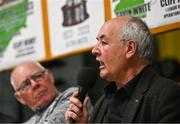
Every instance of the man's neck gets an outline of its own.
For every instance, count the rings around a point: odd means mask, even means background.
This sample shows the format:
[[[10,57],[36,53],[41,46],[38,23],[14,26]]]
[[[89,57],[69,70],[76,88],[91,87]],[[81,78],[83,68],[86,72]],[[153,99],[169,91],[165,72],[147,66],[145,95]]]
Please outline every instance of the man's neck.
[[[137,75],[141,72],[144,68],[145,67],[150,64],[142,64],[138,66],[137,65],[126,70],[125,74],[122,79],[121,79],[117,81],[115,81],[116,83],[116,85],[118,89],[124,86]]]
[[[51,104],[57,96],[58,94],[58,92],[56,92],[56,93],[52,99],[47,103],[42,106],[37,107],[34,111],[36,112],[34,113],[40,114],[44,112]]]

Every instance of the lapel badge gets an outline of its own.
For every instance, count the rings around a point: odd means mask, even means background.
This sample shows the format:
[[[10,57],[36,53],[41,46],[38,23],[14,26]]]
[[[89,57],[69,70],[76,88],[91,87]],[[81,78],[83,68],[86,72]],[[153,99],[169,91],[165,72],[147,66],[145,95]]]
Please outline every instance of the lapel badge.
[[[135,103],[139,103],[139,100],[137,99],[135,99]]]

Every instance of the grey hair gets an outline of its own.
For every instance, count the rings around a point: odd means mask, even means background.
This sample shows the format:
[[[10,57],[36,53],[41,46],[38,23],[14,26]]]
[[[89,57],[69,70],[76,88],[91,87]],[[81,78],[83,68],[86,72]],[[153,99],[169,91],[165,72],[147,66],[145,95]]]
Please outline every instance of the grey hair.
[[[15,85],[13,78],[14,73],[17,68],[18,67],[28,63],[35,63],[33,64],[38,65],[36,66],[43,70],[45,70],[45,69],[39,62],[33,61],[26,61],[24,62],[23,62],[16,66],[13,70],[10,77],[10,82],[14,90],[18,89],[17,88]]]
[[[126,41],[131,40],[135,40],[135,41],[137,44],[137,53],[141,59],[148,60],[148,61],[152,61],[153,45],[153,38],[148,28],[147,24],[137,17],[130,17],[129,21],[122,27],[122,30],[120,36],[121,41],[125,42]]]

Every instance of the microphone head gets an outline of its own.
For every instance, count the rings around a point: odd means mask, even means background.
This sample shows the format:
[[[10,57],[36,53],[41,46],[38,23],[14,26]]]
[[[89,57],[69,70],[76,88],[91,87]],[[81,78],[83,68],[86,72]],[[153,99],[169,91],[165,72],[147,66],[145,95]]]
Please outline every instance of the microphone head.
[[[77,77],[77,84],[81,86],[81,87],[88,88],[92,87],[96,81],[97,77],[97,75],[96,70],[90,67],[84,67],[86,68],[82,68],[79,72],[78,76]]]

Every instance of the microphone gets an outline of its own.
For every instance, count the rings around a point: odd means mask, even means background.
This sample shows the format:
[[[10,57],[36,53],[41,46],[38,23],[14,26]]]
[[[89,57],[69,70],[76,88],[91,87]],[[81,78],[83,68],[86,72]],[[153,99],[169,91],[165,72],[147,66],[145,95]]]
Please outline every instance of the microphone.
[[[88,89],[89,88],[93,87],[94,83],[95,83],[97,78],[97,74],[95,70],[93,68],[87,67],[82,69],[81,69],[78,74],[77,79],[77,84],[79,85],[79,89],[78,90],[79,94],[78,99],[83,103],[84,100]],[[71,123],[75,123],[75,120],[71,119],[70,122]]]

